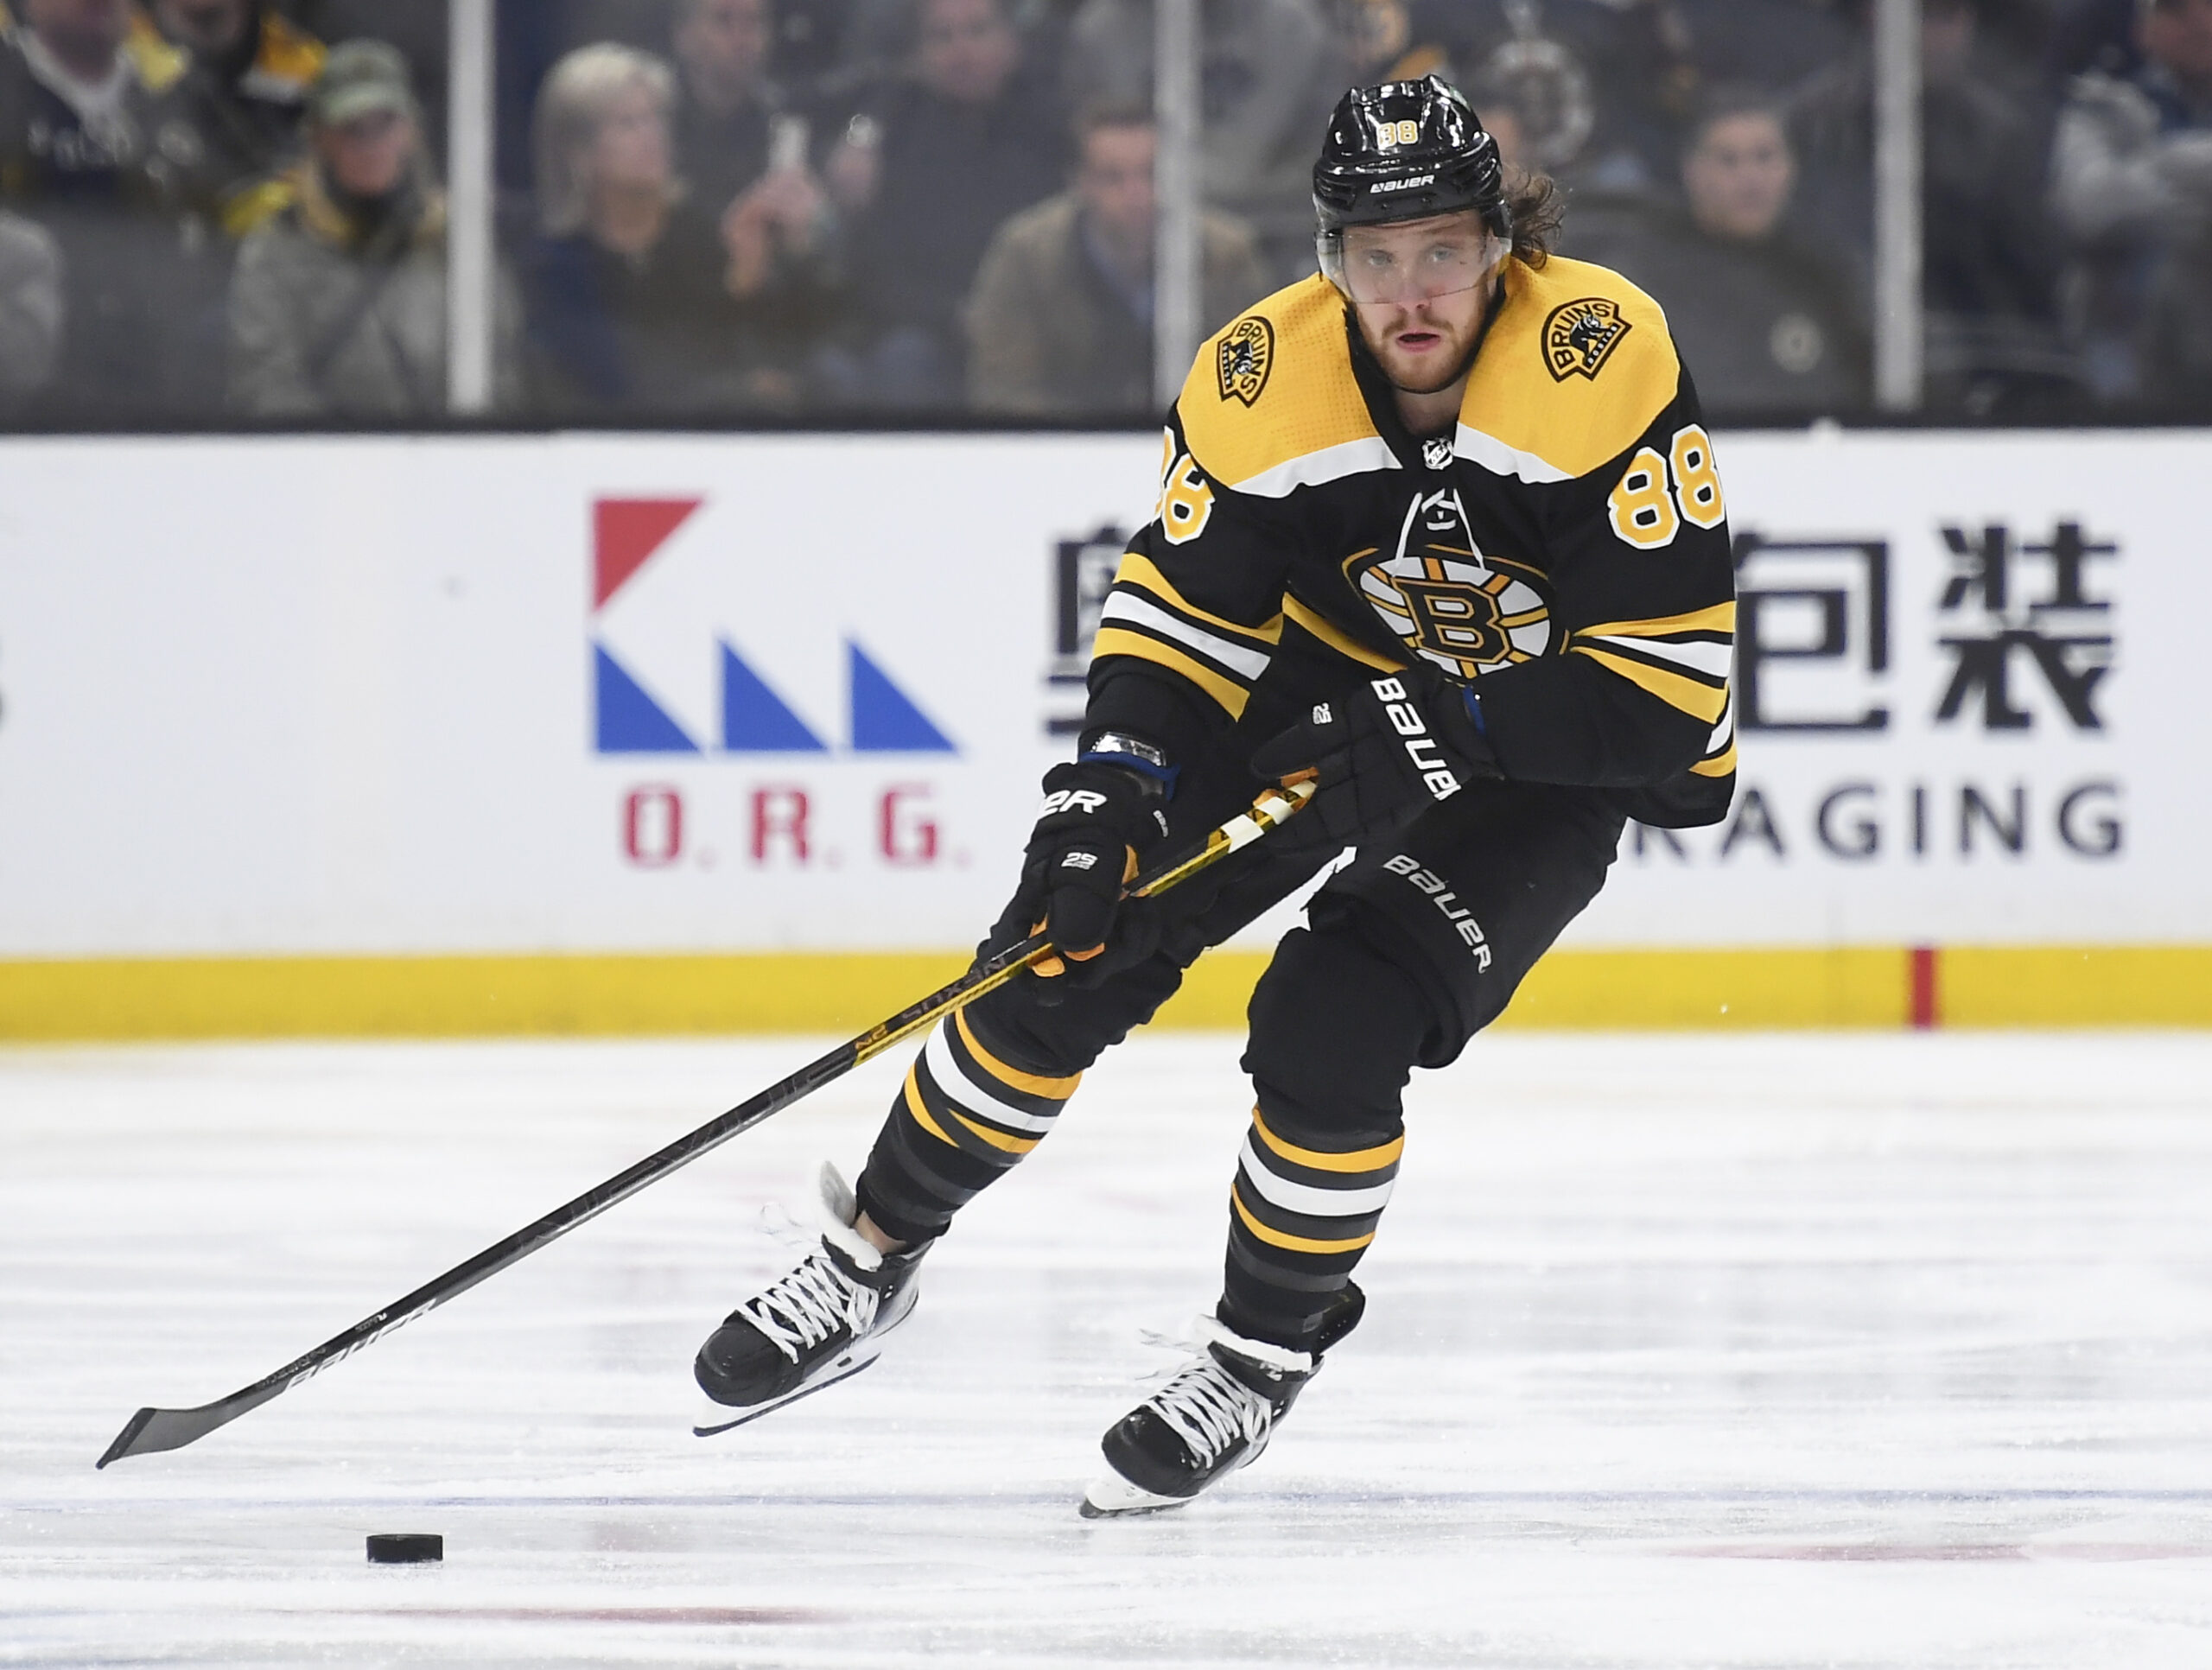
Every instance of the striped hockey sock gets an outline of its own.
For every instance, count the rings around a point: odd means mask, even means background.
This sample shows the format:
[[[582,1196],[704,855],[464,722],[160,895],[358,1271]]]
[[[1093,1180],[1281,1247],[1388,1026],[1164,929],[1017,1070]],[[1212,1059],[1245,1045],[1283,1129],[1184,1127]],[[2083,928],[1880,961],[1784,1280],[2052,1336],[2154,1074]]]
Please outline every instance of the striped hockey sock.
[[[968,1013],[961,1012],[938,1025],[916,1059],[874,1146],[857,1191],[862,1207],[878,1225],[897,1239],[915,1243],[940,1235],[957,1211],[1040,1142],[1079,1083],[1081,1074],[1054,1077],[1012,1066],[983,1042]]]
[[[1328,1137],[1300,1132],[1305,1142],[1292,1141],[1256,1107],[1232,1188],[1223,1317],[1230,1325],[1255,1337],[1295,1349],[1310,1349],[1312,1337],[1372,1240],[1394,1185],[1404,1143],[1402,1131],[1383,1143],[1357,1146],[1333,1145]]]

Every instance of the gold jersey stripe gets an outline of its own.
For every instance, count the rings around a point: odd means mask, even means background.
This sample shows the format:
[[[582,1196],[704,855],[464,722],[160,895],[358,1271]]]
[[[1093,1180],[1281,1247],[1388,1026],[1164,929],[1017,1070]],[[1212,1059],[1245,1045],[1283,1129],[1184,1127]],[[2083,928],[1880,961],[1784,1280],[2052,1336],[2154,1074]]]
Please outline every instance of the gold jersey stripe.
[[[1313,1169],[1345,1173],[1372,1172],[1397,1161],[1402,1155],[1405,1140],[1402,1135],[1379,1147],[1339,1153],[1310,1150],[1286,1141],[1269,1130],[1259,1109],[1255,1106],[1253,1114],[1254,1129],[1268,1148],[1289,1162]]]
[[[1226,632],[1260,639],[1270,645],[1279,644],[1282,631],[1282,618],[1280,613],[1257,626],[1233,621],[1191,605],[1151,560],[1134,551],[1124,555],[1116,575],[1116,584],[1132,583],[1151,592],[1179,611]]]
[[[1642,620],[1602,623],[1575,629],[1578,635],[1605,635],[1657,638],[1677,632],[1712,632],[1732,635],[1736,627],[1737,605],[1732,600],[1680,615]]]
[[[1717,756],[1698,761],[1688,769],[1694,773],[1716,778],[1724,778],[1734,773],[1738,766],[1738,748],[1732,741],[1726,751]]]
[[[1006,1086],[1037,1095],[1063,1102],[1072,1095],[1081,1083],[1082,1073],[1063,1077],[1052,1077],[1028,1073],[1004,1064],[979,1043],[964,1013],[956,1013],[955,1020],[962,1041],[977,1064]]]
[[[920,1127],[950,1146],[957,1148],[960,1145],[940,1127],[926,1108],[919,1090],[916,1069],[911,1066],[904,1085],[903,1099],[908,1113]]]
[[[1282,603],[1284,617],[1332,649],[1372,669],[1386,672],[1400,670],[1408,664],[1386,658],[1357,641],[1296,598],[1286,593]]]
[[[1245,1205],[1236,1187],[1232,1184],[1232,1206],[1246,1229],[1262,1241],[1286,1250],[1312,1254],[1330,1254],[1357,1250],[1370,1245],[1375,1238],[1375,1231],[1344,1240],[1319,1240],[1287,1234],[1262,1224]]]
[[[1098,631],[1094,640],[1094,661],[1116,653],[1155,663],[1179,674],[1209,695],[1234,718],[1241,718],[1249,696],[1248,689],[1188,655],[1148,636],[1120,627],[1104,627]]]
[[[1727,704],[1726,689],[1706,685],[1681,674],[1657,668],[1639,661],[1581,645],[1574,645],[1569,652],[1585,655],[1675,708],[1709,724],[1717,724]]]

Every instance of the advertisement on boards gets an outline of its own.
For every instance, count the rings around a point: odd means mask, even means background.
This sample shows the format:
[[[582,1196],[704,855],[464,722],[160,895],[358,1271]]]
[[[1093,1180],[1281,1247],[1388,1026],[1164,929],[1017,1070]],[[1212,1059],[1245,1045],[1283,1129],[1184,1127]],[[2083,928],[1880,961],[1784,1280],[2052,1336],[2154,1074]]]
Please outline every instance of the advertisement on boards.
[[[11,446],[0,543],[0,957],[950,949],[972,943],[1009,891],[1041,772],[1072,746],[1091,631],[1123,542],[1149,513],[1160,457],[1153,435],[835,435],[28,441]],[[1741,594],[1736,688],[1742,787],[1729,820],[1708,830],[1628,830],[1611,882],[1568,943],[1612,947],[2212,943],[2212,897],[2193,852],[2208,810],[2194,636],[2212,609],[2188,498],[2212,460],[2212,439],[2190,433],[2006,435],[1797,433],[1719,436]]]

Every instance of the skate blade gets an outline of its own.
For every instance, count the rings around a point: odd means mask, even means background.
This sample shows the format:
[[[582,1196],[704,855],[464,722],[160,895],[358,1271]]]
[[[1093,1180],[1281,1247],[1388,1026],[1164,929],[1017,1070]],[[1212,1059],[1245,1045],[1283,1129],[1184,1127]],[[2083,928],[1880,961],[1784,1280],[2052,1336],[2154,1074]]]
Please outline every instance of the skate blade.
[[[798,1387],[769,1402],[741,1410],[705,1399],[702,1420],[691,1428],[696,1438],[715,1437],[751,1422],[861,1373],[877,1361],[877,1354],[874,1354],[840,1365],[835,1372]]]
[[[1077,1509],[1081,1517],[1092,1520],[1135,1516],[1159,1513],[1187,1506],[1195,1497],[1174,1497],[1147,1491],[1111,1472],[1090,1483]]]

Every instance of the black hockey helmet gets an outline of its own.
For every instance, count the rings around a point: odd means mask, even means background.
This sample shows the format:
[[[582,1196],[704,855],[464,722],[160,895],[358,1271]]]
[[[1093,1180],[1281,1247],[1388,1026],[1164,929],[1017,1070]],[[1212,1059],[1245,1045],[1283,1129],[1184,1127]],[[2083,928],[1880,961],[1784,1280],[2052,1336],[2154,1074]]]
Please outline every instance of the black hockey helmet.
[[[1503,166],[1497,144],[1460,92],[1433,73],[1419,80],[1392,82],[1348,91],[1336,106],[1313,178],[1319,233],[1324,239],[1350,225],[1382,224],[1475,210],[1493,236],[1510,238],[1510,216],[1503,195]]]

